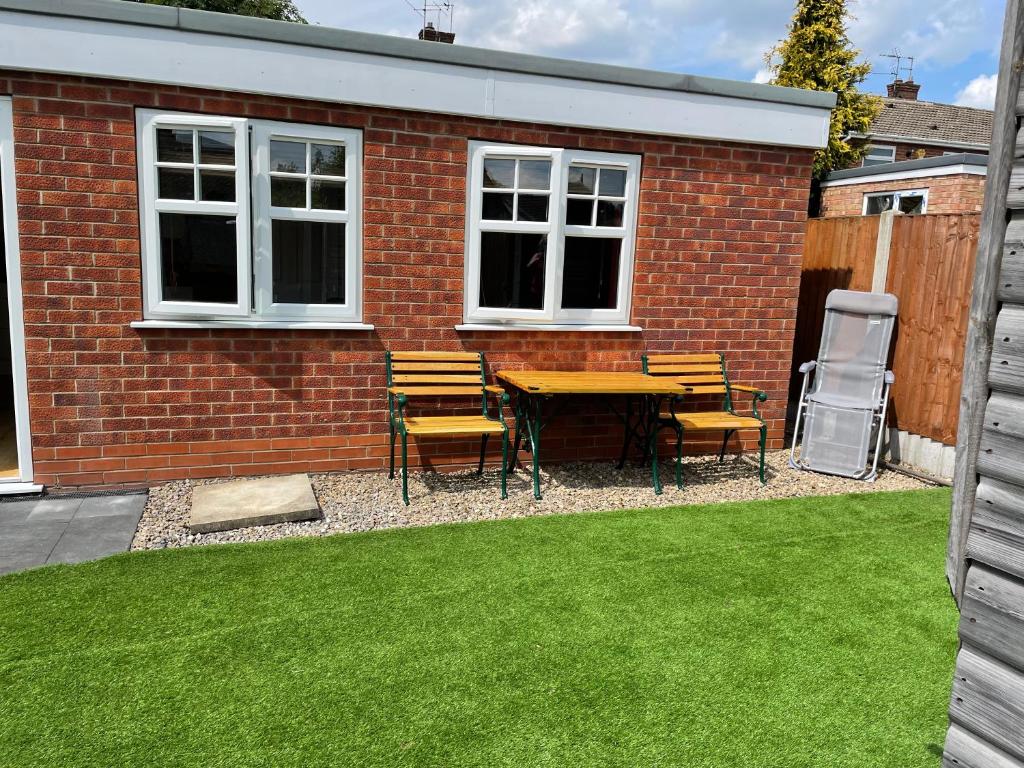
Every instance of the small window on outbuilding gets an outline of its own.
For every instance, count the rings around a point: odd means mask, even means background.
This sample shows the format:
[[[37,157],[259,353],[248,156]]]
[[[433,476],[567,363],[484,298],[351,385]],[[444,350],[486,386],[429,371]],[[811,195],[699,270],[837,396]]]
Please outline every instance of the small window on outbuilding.
[[[896,146],[886,145],[870,144],[862,162],[862,167],[866,167],[894,162],[896,153]]]
[[[863,211],[863,215],[876,215],[891,209],[903,214],[922,214],[926,212],[927,204],[927,190],[903,190],[888,192],[865,194]]]

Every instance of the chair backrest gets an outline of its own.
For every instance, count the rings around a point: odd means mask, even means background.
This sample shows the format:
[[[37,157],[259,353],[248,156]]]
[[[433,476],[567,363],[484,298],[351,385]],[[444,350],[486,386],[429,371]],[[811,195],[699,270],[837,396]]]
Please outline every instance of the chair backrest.
[[[727,409],[731,408],[731,399],[723,355],[719,353],[702,353],[698,354],[670,354],[642,355],[643,372],[649,375],[670,377],[676,382],[685,386],[689,394],[723,394],[725,398],[725,405]]]
[[[813,387],[811,394],[828,396],[852,406],[870,408],[877,404],[881,396],[891,339],[897,316],[898,302],[894,295],[836,289],[830,292],[826,300],[825,316]]]
[[[485,390],[484,354],[472,352],[427,352],[386,352],[387,384],[388,388],[400,388],[407,397],[422,396],[440,397],[457,396],[481,396],[486,407]]]

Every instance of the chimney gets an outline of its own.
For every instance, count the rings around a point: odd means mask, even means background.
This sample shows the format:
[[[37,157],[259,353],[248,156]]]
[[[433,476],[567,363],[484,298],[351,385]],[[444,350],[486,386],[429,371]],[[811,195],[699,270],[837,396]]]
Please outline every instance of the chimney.
[[[887,97],[908,100],[917,100],[919,91],[921,86],[912,80],[904,80],[897,78],[891,83],[887,84]]]
[[[455,37],[454,33],[437,30],[434,26],[433,22],[427,22],[417,35],[420,40],[453,44]]]

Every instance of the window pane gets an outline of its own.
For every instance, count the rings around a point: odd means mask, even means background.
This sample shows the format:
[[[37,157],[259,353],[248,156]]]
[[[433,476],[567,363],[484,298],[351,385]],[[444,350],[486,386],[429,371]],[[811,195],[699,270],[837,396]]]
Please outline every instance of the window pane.
[[[578,166],[570,166],[568,172],[568,192],[574,194],[594,194],[595,184],[596,169]]]
[[[311,144],[311,157],[312,173],[320,175],[345,176],[345,148],[341,145],[315,144]]]
[[[315,304],[344,304],[345,297],[345,224],[334,223],[272,220],[273,302],[278,303]]]
[[[306,173],[306,146],[304,142],[299,142],[275,140],[270,141],[270,171]]]
[[[566,224],[571,225],[583,225],[590,226],[592,222],[592,216],[594,201],[585,199],[573,199],[571,198],[567,200],[566,217]]]
[[[194,159],[193,154],[193,131],[186,129],[160,129],[156,130],[157,146],[157,161],[192,163]]]
[[[199,131],[200,163],[207,164],[234,165],[234,133],[225,131]]]
[[[623,218],[624,202],[618,201],[613,201],[599,200],[597,208],[597,217],[596,222],[597,226],[618,227],[622,226]]]
[[[893,200],[892,195],[879,195],[866,198],[867,202],[866,213],[870,215],[875,214],[879,214],[892,208]]]
[[[486,188],[512,188],[514,185],[515,161],[507,159],[484,159],[484,175],[483,186]]]
[[[548,196],[520,194],[518,200],[518,207],[517,220],[522,221],[548,221]]]
[[[547,240],[545,235],[484,232],[481,236],[481,268],[479,304],[483,307],[535,309],[543,309],[544,280]]]
[[[518,188],[522,189],[539,190],[548,190],[550,186],[550,179],[551,163],[547,160],[520,160]]]
[[[600,173],[600,184],[599,191],[600,195],[621,197],[625,195],[626,172],[623,170],[603,168]]]
[[[191,214],[159,213],[162,299],[166,301],[185,301],[233,304],[237,302],[237,278],[236,217]]]
[[[271,177],[271,205],[281,207],[306,208],[306,180],[275,177]]]
[[[513,194],[503,194],[485,193],[483,196],[483,203],[482,218],[488,220],[513,220]]]
[[[200,188],[202,201],[222,201],[231,202],[235,201],[235,175],[233,171],[200,170]]]
[[[312,208],[317,209],[345,210],[345,182],[322,180],[313,179],[311,183],[311,192]]]
[[[158,197],[162,199],[194,200],[194,173],[192,169],[158,168]]]
[[[563,272],[562,307],[566,309],[616,309],[617,297],[621,240],[617,238],[594,238],[566,237]]]
[[[900,197],[899,204],[899,210],[905,214],[919,214],[923,212],[924,200],[923,196],[919,195],[905,195]]]

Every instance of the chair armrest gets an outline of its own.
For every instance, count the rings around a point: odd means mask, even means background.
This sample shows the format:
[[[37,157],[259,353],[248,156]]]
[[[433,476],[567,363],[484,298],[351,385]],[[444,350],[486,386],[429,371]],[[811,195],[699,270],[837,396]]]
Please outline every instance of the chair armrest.
[[[510,402],[510,397],[503,388],[497,385],[486,385],[484,388],[485,392],[496,396],[502,404],[506,404]]]
[[[816,369],[816,361],[810,361],[800,365],[799,370],[800,373],[805,374],[812,371]]]
[[[892,385],[895,381],[895,377],[894,372],[890,370],[885,372],[884,377],[884,383],[888,385]]]
[[[736,391],[745,392],[751,394],[761,401],[767,400],[767,394],[759,388],[747,385],[729,384],[730,389]]]

